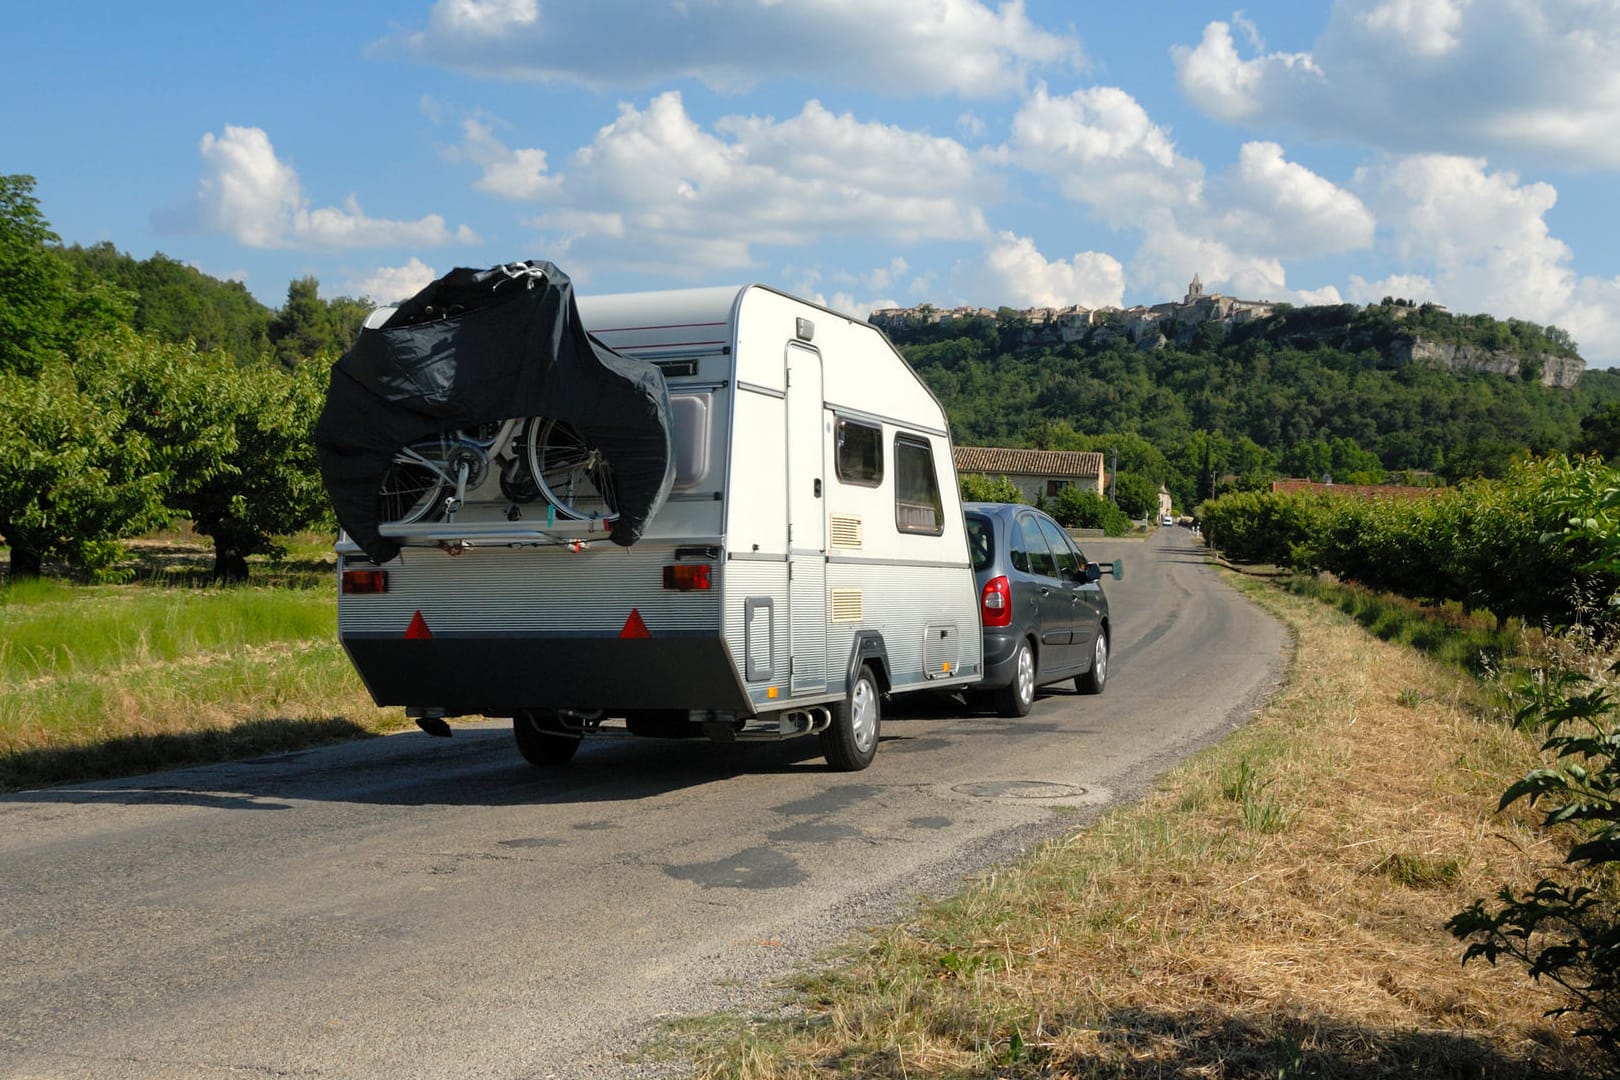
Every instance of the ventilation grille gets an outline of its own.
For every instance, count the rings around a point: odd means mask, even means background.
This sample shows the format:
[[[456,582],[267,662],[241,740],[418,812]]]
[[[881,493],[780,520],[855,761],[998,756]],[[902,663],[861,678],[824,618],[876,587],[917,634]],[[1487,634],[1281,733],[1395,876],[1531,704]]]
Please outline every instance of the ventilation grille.
[[[847,548],[862,548],[862,519],[854,516],[833,514],[829,520],[829,546]]]
[[[831,609],[833,622],[860,622],[864,619],[863,590],[856,588],[833,588],[831,592]]]

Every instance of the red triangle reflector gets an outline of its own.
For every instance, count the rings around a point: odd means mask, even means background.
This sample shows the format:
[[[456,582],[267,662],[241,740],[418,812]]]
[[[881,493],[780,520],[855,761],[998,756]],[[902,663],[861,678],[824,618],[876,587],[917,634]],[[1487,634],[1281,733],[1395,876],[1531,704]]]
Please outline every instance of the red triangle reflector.
[[[620,638],[650,638],[650,633],[638,610],[633,608],[620,634]]]
[[[404,635],[404,639],[430,639],[432,635],[419,609],[414,615]]]

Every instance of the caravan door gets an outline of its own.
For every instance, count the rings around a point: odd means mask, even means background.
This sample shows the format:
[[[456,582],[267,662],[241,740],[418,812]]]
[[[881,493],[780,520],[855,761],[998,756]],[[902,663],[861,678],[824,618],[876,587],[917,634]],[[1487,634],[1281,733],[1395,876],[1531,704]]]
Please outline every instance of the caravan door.
[[[822,369],[819,352],[795,341],[787,346],[787,449],[790,695],[820,692],[827,688],[826,637],[826,573],[823,453],[824,455]]]

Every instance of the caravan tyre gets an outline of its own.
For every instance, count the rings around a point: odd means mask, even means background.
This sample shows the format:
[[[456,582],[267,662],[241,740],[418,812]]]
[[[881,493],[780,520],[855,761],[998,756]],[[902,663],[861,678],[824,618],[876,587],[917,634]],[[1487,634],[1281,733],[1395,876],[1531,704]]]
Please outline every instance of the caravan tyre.
[[[881,718],[881,699],[877,681],[869,666],[862,664],[843,702],[833,707],[833,723],[819,736],[821,748],[829,765],[836,771],[861,771],[871,764],[876,752]]]
[[[520,753],[532,765],[538,767],[555,767],[567,764],[578,750],[581,738],[578,734],[565,732],[554,710],[534,709],[518,713],[513,719],[514,737]]]

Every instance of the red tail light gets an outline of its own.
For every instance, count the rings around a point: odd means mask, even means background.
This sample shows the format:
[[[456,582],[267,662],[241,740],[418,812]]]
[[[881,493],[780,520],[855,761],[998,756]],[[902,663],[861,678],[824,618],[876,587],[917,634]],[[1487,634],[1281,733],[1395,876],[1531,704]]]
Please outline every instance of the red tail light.
[[[706,590],[711,588],[711,567],[705,563],[678,563],[664,566],[663,571],[663,582],[665,588],[679,591]]]
[[[1009,579],[1005,576],[997,576],[986,583],[981,592],[981,622],[984,627],[1004,627],[1011,624],[1012,610]]]
[[[346,594],[380,594],[387,592],[387,571],[380,569],[345,569],[341,579],[341,591]]]

